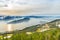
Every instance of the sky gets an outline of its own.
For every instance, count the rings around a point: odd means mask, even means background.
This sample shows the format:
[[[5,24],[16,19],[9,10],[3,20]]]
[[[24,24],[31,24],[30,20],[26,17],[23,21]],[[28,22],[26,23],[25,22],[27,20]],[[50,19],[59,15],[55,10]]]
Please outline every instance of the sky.
[[[0,15],[37,15],[35,14],[44,15],[59,15],[60,13],[60,0],[0,0],[0,5],[1,3],[0,10]],[[8,5],[8,7],[4,7],[4,5]]]

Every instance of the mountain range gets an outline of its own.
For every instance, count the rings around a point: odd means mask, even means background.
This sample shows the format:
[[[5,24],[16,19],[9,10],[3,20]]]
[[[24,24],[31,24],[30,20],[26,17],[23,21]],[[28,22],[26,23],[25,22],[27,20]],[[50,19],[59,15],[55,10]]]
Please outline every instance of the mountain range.
[[[48,18],[53,18],[53,16],[0,16],[0,21],[6,21],[8,23],[12,24],[19,23],[23,22],[28,21],[32,18],[44,18],[42,19],[46,18],[50,19]]]

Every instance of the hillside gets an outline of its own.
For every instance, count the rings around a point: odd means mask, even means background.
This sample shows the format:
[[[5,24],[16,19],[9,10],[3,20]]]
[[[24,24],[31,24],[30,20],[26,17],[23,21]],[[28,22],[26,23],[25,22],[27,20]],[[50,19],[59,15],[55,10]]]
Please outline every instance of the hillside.
[[[28,27],[22,30],[23,31],[35,31],[39,28],[43,28],[41,27],[45,26],[45,24],[46,24],[50,27],[48,28],[60,28],[58,26],[60,23],[60,19],[57,19],[52,21],[41,25],[40,24]]]

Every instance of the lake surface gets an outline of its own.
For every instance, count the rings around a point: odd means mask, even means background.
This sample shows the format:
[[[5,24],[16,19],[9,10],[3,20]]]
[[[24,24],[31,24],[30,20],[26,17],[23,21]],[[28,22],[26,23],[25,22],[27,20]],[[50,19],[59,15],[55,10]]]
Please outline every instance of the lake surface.
[[[14,24],[6,24],[8,23],[4,21],[0,21],[0,32],[3,32],[13,30],[21,30],[25,28],[33,25],[42,24],[48,22],[50,20],[38,18],[31,18],[30,20],[25,22]]]

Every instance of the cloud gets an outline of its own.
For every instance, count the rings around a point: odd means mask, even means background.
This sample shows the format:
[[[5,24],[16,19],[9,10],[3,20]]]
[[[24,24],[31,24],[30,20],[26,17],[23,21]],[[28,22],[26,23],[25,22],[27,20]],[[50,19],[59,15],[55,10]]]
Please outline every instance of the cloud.
[[[50,14],[52,15],[53,13],[53,15],[57,13],[58,15],[60,12],[60,0],[20,0],[22,1],[18,1],[20,2],[16,4],[17,3],[13,4],[13,8],[10,10],[7,9],[6,11],[6,8],[2,8],[5,10],[0,10],[0,13],[3,13],[0,15],[25,15],[30,14],[28,15],[37,14],[41,14],[39,15],[47,14],[45,15]],[[25,4],[24,5],[24,3],[25,3]]]

